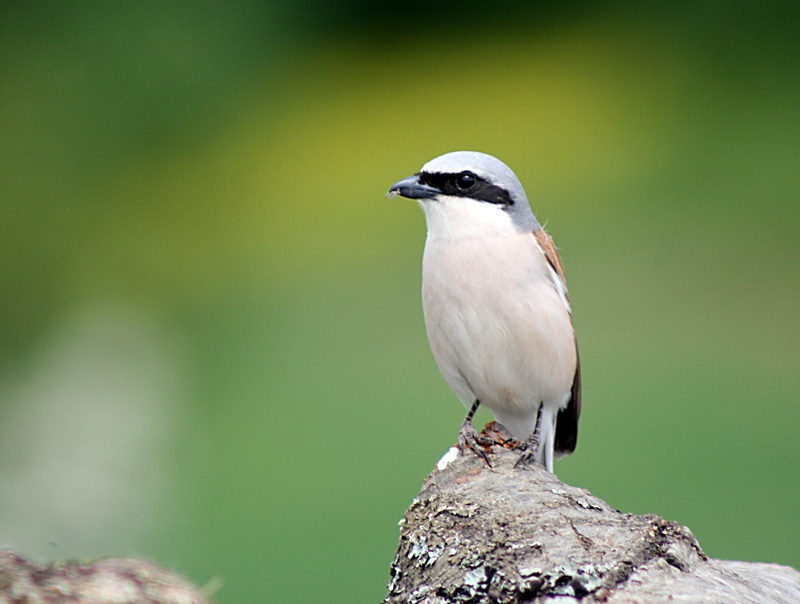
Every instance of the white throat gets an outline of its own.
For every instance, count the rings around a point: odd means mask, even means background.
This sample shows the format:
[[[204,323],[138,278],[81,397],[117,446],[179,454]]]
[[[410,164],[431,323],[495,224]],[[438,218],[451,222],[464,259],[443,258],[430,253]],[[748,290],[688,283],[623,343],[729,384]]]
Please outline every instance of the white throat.
[[[429,238],[450,240],[477,236],[482,237],[493,234],[513,234],[516,230],[510,216],[502,207],[489,203],[461,198],[440,196],[436,199],[430,200],[421,200],[420,204],[425,214]]]

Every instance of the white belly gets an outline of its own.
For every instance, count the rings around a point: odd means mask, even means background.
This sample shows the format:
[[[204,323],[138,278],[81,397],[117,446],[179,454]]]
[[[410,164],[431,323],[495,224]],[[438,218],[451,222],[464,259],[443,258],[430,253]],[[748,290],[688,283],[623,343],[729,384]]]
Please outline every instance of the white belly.
[[[533,430],[538,407],[541,402],[550,418],[568,402],[577,361],[573,330],[569,314],[551,279],[546,261],[529,232],[497,233],[487,237],[442,240],[428,235],[423,262],[423,307],[430,346],[443,377],[465,406],[469,407],[476,398],[490,409],[498,420],[518,439],[525,439]]]

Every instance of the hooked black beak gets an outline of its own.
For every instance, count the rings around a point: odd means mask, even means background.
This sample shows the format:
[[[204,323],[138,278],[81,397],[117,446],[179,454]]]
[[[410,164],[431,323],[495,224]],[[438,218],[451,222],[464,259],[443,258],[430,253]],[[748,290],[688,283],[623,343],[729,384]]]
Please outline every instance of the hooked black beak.
[[[441,190],[421,183],[418,174],[401,180],[391,186],[388,193],[387,197],[399,196],[411,199],[431,199],[441,194]]]

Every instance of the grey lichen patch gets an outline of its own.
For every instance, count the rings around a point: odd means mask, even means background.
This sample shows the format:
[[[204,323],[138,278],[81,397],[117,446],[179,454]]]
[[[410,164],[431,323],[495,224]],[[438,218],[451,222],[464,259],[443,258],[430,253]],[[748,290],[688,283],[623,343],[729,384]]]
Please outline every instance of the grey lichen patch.
[[[444,544],[440,544],[433,546],[429,545],[426,535],[415,535],[410,538],[411,548],[407,555],[408,559],[418,559],[419,563],[425,566],[429,566],[435,563],[443,553],[444,549]]]
[[[585,509],[589,510],[604,511],[601,507],[591,503],[588,499],[584,498],[580,498],[575,500],[576,504]]]
[[[478,567],[465,573],[463,579],[464,585],[478,590],[479,587],[488,583],[488,579],[486,571],[484,567]]]
[[[458,553],[459,547],[461,543],[461,539],[459,534],[455,533],[453,541],[450,545],[448,552],[448,556],[453,557]]]
[[[582,598],[605,586],[605,578],[610,567],[600,566],[592,564],[585,564],[580,566],[568,565],[559,566],[547,571],[536,571],[526,570],[525,578],[520,581],[519,588],[520,597],[552,595],[570,596],[578,598]]]

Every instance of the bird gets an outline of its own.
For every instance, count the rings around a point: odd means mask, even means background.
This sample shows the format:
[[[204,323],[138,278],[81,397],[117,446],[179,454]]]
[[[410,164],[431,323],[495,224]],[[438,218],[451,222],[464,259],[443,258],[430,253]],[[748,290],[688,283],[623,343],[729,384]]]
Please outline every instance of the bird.
[[[482,446],[492,441],[475,429],[472,419],[479,406],[484,404],[523,450],[515,466],[529,469],[537,463],[553,473],[553,459],[575,451],[581,407],[580,363],[564,269],[552,239],[536,218],[516,173],[496,157],[476,151],[454,151],[425,162],[420,171],[391,185],[386,197],[418,200],[424,213],[427,229],[422,265],[422,301],[424,320],[430,347],[443,378],[468,411],[459,431],[459,450],[470,449],[492,465]]]

